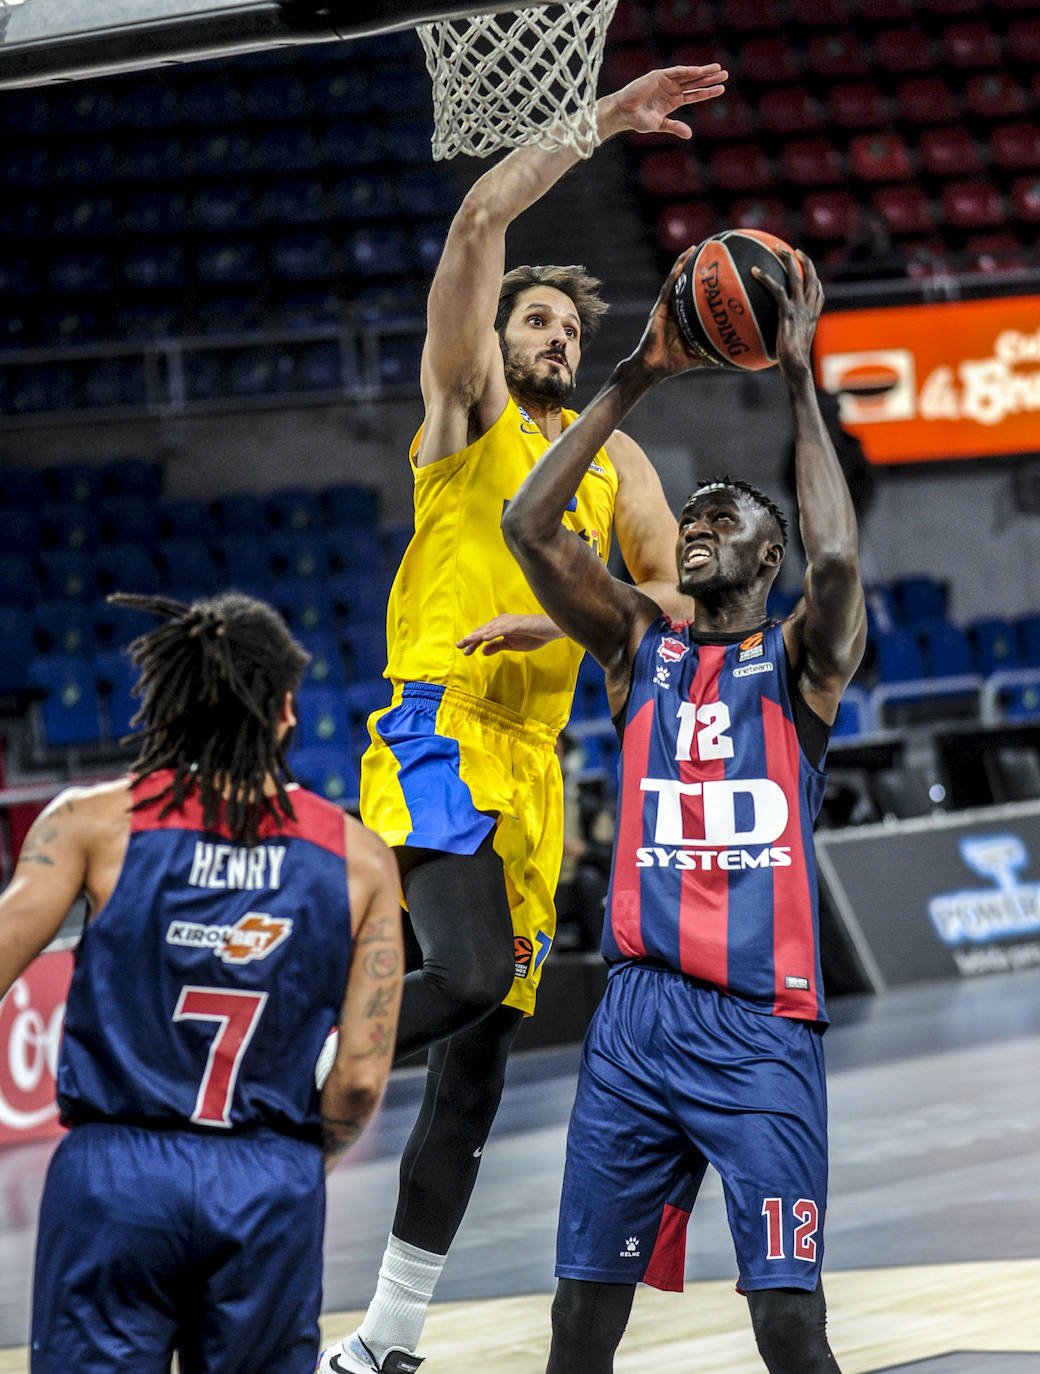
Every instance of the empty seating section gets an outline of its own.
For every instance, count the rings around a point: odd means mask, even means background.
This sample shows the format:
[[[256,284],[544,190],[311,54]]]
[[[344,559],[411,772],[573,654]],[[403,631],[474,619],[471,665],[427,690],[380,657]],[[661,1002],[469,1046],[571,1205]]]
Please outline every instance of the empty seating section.
[[[159,468],[140,459],[117,459],[98,466],[64,462],[42,471],[6,467],[0,495],[0,695],[33,702],[40,744],[53,749],[111,748],[127,732],[138,705],[130,692],[136,676],[125,649],[132,639],[155,623],[147,614],[106,602],[111,592],[160,593],[184,600],[230,588],[269,599],[280,610],[310,656],[301,693],[332,693],[316,698],[319,708],[297,733],[307,781],[335,796],[355,797],[367,714],[389,701],[389,684],[382,679],[386,653],[384,621],[389,586],[409,533],[400,525],[380,529],[377,492],[361,484],[343,483],[317,491],[292,485],[265,494],[229,493],[211,502],[161,496]]]
[[[100,381],[90,385],[97,363],[21,378],[8,370],[10,350],[285,328],[289,312],[297,325],[341,323],[364,286],[391,283],[409,296],[409,319],[421,320],[422,294],[458,196],[447,171],[431,162],[431,94],[414,34],[394,35],[270,54],[94,81],[69,92],[61,88],[9,92],[0,115],[0,174],[10,192],[0,216],[0,367],[5,375],[3,409],[18,414],[86,407],[144,405],[146,379],[122,359],[109,359]],[[186,382],[187,400],[204,400],[216,395],[336,389],[348,380],[342,367],[303,366],[287,348],[288,362],[268,350],[234,370],[201,359]]]
[[[700,6],[676,0],[665,8],[648,0],[621,0],[607,48],[608,72],[632,74],[658,62],[723,60],[732,74],[727,96],[689,112],[695,138],[676,156],[664,146],[642,149],[636,139],[629,140],[663,259],[675,253],[687,228],[690,241],[718,226],[766,227],[804,241],[826,270],[839,262],[865,208],[880,212],[912,275],[927,274],[940,259],[945,269],[980,272],[1038,266],[1035,225],[1040,221],[1040,129],[1036,72],[1040,24],[1023,4],[912,0],[718,0]]]

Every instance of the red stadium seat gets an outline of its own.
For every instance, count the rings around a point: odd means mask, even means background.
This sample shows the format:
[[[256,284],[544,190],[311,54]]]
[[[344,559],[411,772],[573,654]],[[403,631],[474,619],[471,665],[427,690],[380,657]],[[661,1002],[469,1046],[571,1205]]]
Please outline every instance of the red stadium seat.
[[[1033,121],[1022,121],[998,126],[992,130],[990,141],[990,154],[993,162],[1002,169],[1012,171],[1025,171],[1040,167],[1040,127]]]
[[[604,71],[607,84],[611,90],[616,90],[657,67],[660,61],[653,49],[646,45],[627,45],[608,49],[604,58]]]
[[[664,37],[684,40],[692,37],[714,35],[716,28],[714,16],[708,0],[659,0],[652,11],[657,30]]]
[[[762,126],[766,131],[782,135],[806,134],[820,131],[824,125],[820,105],[810,94],[800,87],[777,87],[763,92],[758,105],[758,112]]]
[[[646,152],[639,164],[638,177],[641,186],[651,196],[672,200],[677,198],[698,195],[704,191],[697,163],[686,147],[674,147],[667,149],[656,149]]]
[[[728,95],[723,99],[709,101],[699,106],[693,119],[696,139],[713,141],[750,138],[756,134],[756,122],[750,104],[735,92],[732,98]]]
[[[837,83],[827,92],[828,107],[832,122],[844,129],[858,130],[884,127],[889,121],[889,107],[887,99],[878,86],[870,81]]]
[[[807,238],[825,242],[846,241],[859,221],[859,204],[848,191],[815,191],[806,196],[802,203],[803,230]]]
[[[921,133],[917,146],[922,169],[929,174],[946,179],[981,172],[983,165],[976,142],[966,128],[958,127],[927,129]]]
[[[928,197],[919,186],[896,186],[881,188],[873,193],[871,200],[873,205],[884,218],[892,234],[897,237],[934,232],[935,220]]]
[[[1013,271],[1027,268],[1028,262],[1022,244],[1010,230],[983,235],[970,236],[965,245],[965,259],[968,272],[981,273]]]
[[[716,232],[718,225],[715,213],[711,207],[698,200],[666,206],[657,219],[656,240],[659,247],[672,257],[676,256],[689,246],[699,243]]]
[[[860,18],[870,24],[895,23],[912,22],[913,10],[909,0],[858,0],[856,8]]]
[[[1040,19],[1032,18],[1014,22],[1008,30],[1006,41],[1007,52],[1010,57],[1034,68],[1040,65]]]
[[[774,184],[774,175],[769,159],[758,145],[749,143],[723,145],[712,154],[709,169],[709,178],[713,186],[724,192],[741,193],[771,189]]]
[[[1012,184],[1011,199],[1016,218],[1028,225],[1040,224],[1040,176],[1030,176],[1016,179]]]
[[[983,119],[1003,119],[1016,116],[1028,109],[1028,101],[1025,93],[1014,77],[1002,70],[972,74],[965,83],[964,91],[966,104],[970,113]]]
[[[979,0],[922,0],[922,9],[928,14],[942,17],[969,14],[977,14],[979,7]]]
[[[932,47],[927,37],[920,30],[910,27],[901,27],[883,31],[876,36],[874,42],[874,55],[876,64],[884,71],[896,75],[932,71],[935,65]]]
[[[742,33],[762,33],[775,32],[782,27],[782,19],[774,0],[724,0],[721,17],[723,25]]]
[[[814,74],[830,79],[850,79],[866,77],[868,70],[867,56],[862,44],[853,34],[846,32],[815,34],[811,39],[808,48],[807,68]]]
[[[649,26],[646,13],[638,0],[620,0],[608,28],[608,43],[645,42],[649,36]]]
[[[790,17],[796,23],[808,28],[830,28],[839,29],[847,25],[849,16],[842,0],[791,0]]]
[[[796,52],[785,37],[752,39],[743,46],[740,56],[741,72],[746,79],[764,84],[772,84],[797,81],[800,76],[800,67]]]
[[[954,24],[947,27],[940,36],[945,61],[951,66],[964,70],[986,70],[998,68],[1001,62],[1000,44],[994,34],[985,23],[979,21]]]
[[[907,275],[916,279],[924,279],[947,274],[951,269],[949,247],[942,238],[932,237],[914,242],[904,242],[901,246],[907,261]]]
[[[791,242],[793,231],[792,216],[783,202],[777,197],[747,197],[732,202],[727,211],[727,223],[733,227],[751,228],[770,233]]]
[[[846,176],[843,158],[837,147],[826,138],[792,139],[783,144],[781,152],[781,168],[784,179],[795,186],[810,188],[843,185]]]
[[[849,163],[852,174],[862,180],[871,181],[905,181],[913,178],[913,167],[909,151],[904,141],[897,134],[882,131],[874,133],[866,133],[855,136],[849,144]]]
[[[942,199],[946,221],[952,228],[967,229],[978,229],[1003,227],[1006,217],[1003,198],[992,184],[982,179],[966,179],[946,183],[942,190]]]
[[[935,125],[955,122],[958,118],[958,108],[954,95],[946,81],[938,76],[909,77],[898,84],[896,92],[900,116],[909,123],[920,125]]]

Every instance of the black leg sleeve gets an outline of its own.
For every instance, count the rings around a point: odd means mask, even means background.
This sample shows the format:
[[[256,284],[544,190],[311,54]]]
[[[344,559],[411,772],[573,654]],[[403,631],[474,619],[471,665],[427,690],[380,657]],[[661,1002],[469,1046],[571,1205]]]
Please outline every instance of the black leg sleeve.
[[[815,1291],[788,1288],[752,1291],[747,1294],[757,1344],[769,1374],[841,1374],[829,1345],[826,1332],[826,1305],[821,1282]]]
[[[558,1283],[552,1309],[552,1342],[546,1374],[612,1374],[614,1355],[626,1328],[635,1294],[635,1285],[598,1282],[561,1278]]]

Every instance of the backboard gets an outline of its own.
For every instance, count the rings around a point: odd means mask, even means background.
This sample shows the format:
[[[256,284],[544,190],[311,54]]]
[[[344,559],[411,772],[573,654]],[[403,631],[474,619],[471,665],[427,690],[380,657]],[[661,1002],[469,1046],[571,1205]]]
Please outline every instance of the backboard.
[[[336,40],[403,29],[450,16],[520,9],[522,0],[485,0],[481,3],[445,0],[0,0],[0,88],[31,86],[277,47]]]

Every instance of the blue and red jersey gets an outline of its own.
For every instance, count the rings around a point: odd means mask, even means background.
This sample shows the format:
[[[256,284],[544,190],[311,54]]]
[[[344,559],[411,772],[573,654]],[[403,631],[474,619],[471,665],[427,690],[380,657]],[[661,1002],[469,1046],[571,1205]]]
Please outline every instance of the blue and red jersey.
[[[236,844],[225,827],[206,828],[196,797],[160,820],[158,804],[133,811],[126,857],[111,897],[85,930],[76,957],[57,1076],[59,1106],[65,1120],[103,1119],[229,1130],[263,1126],[317,1140],[320,1121],[313,1067],[342,1006],[352,949],[343,812],[304,789],[292,788],[295,821],[264,818],[256,846]],[[171,775],[151,774],[136,791],[139,798],[160,791]]]
[[[826,775],[806,757],[799,741],[781,624],[772,625],[735,643],[711,642],[661,617],[650,625],[636,653],[622,741],[618,827],[602,948],[607,961],[652,960],[739,997],[763,1013],[826,1023],[819,952],[817,883],[812,828],[822,800]]]

